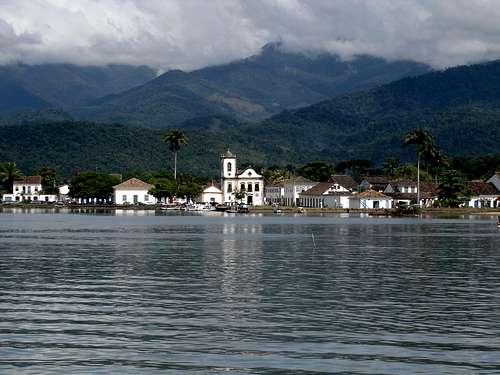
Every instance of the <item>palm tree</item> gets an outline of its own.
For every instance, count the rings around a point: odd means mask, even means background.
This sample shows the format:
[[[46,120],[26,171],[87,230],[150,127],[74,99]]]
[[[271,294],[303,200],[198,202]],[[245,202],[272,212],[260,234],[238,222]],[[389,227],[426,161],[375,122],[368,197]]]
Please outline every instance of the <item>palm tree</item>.
[[[172,153],[174,161],[174,178],[176,181],[177,169],[177,153],[180,149],[180,145],[185,145],[189,142],[187,138],[183,131],[179,129],[170,129],[163,137],[163,142],[170,144],[170,150]]]
[[[12,188],[14,180],[22,175],[21,174],[20,172],[17,168],[16,164],[12,162],[6,162],[8,163],[4,163],[0,164],[0,184],[7,190]]]
[[[404,139],[404,145],[416,144],[417,164],[417,203],[420,207],[420,159],[422,155],[427,162],[436,158],[440,153],[436,146],[433,138],[431,133],[427,131],[420,129],[415,129],[405,134]]]

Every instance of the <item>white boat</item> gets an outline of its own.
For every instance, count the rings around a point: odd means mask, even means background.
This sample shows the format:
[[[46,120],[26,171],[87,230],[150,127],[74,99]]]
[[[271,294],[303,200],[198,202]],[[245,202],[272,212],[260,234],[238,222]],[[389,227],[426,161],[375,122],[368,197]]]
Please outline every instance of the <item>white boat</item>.
[[[206,205],[207,204],[201,203],[196,203],[188,205],[186,207],[187,212],[188,211],[203,211],[208,210],[211,208]]]

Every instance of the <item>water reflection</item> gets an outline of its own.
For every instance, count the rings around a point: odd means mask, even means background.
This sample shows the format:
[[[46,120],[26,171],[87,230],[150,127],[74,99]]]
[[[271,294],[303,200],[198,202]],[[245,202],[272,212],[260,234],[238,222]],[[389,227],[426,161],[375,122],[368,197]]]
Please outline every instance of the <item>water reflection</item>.
[[[111,373],[137,374],[184,373],[292,374],[341,372],[352,374],[498,374],[500,370],[500,275],[499,230],[487,219],[461,220],[393,219],[356,216],[249,216],[168,214],[125,210],[118,213],[29,214],[0,214],[0,373],[40,374]]]

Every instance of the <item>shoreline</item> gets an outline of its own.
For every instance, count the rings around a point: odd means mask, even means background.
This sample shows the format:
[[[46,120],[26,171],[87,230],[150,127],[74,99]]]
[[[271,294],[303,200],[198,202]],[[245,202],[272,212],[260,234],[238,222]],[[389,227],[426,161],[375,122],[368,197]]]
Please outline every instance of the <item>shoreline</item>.
[[[55,210],[60,209],[81,209],[108,210],[137,210],[160,211],[160,205],[129,205],[125,206],[121,205],[67,205],[45,204],[0,204],[0,211],[11,208],[22,209],[51,209]],[[429,214],[438,216],[443,215],[461,215],[465,214],[486,215],[500,215],[500,208],[422,208],[419,214]],[[354,209],[332,208],[304,208],[304,214],[312,213],[316,214],[321,213],[366,213],[375,216],[416,216],[414,215],[398,215],[395,209]],[[257,206],[250,209],[250,213],[273,213],[273,208],[270,206]],[[281,214],[295,214],[299,213],[297,207],[280,207]],[[191,211],[195,213],[200,211]]]

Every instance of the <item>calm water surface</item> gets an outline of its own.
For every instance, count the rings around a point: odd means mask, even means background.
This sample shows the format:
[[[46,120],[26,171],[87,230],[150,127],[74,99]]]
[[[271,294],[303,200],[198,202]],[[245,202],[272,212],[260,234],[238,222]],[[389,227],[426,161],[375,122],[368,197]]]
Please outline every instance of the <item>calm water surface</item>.
[[[500,374],[500,232],[491,218],[445,219],[403,219],[327,216],[193,216],[120,211],[106,214],[45,213],[41,211],[20,212],[5,210],[0,215],[0,374],[307,374],[312,373],[371,374]]]

